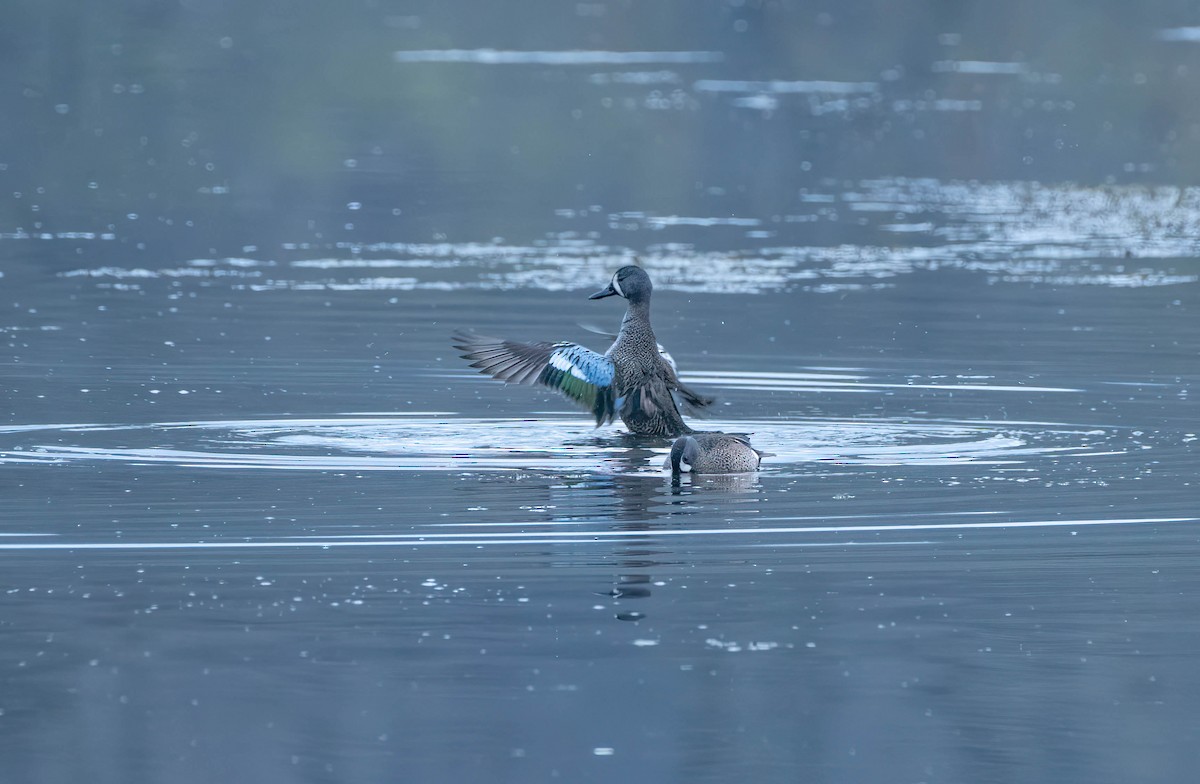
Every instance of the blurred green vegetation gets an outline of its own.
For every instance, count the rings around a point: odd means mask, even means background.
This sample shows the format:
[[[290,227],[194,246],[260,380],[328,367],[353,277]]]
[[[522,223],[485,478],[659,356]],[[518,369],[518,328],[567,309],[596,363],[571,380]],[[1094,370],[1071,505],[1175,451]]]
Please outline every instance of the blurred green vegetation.
[[[9,0],[0,16],[0,231],[104,231],[234,252],[241,243],[350,238],[365,240],[539,236],[554,209],[600,204],[604,209],[766,216],[791,210],[799,193],[824,181],[893,175],[1045,181],[1195,183],[1200,177],[1200,43],[1160,41],[1160,29],[1200,24],[1200,2],[882,2],[548,2],[200,2]],[[527,51],[719,51],[721,62],[624,66],[395,62],[395,51],[482,48]],[[698,79],[877,82],[880,88],[864,104],[839,108],[830,95],[770,94],[758,109],[737,105],[738,94],[694,91]],[[948,61],[1021,63],[1022,73],[962,73],[935,66]],[[674,77],[658,84],[618,83],[595,75],[660,70]],[[928,110],[936,100],[979,102],[977,111]]]

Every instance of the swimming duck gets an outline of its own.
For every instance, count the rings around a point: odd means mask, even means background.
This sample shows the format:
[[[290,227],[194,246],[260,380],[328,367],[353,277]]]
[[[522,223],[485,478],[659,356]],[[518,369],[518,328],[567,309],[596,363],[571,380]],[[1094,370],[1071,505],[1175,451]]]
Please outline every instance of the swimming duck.
[[[606,353],[600,354],[572,342],[542,342],[526,343],[456,332],[453,345],[480,371],[508,383],[539,384],[561,392],[593,413],[598,427],[619,417],[634,435],[672,437],[693,432],[683,421],[678,403],[700,409],[713,401],[691,390],[680,382],[672,365],[662,357],[650,322],[649,309],[653,286],[647,273],[638,266],[628,265],[616,270],[607,287],[589,297],[594,300],[616,295],[629,303],[617,337]]]
[[[677,438],[663,467],[670,468],[674,474],[684,473],[713,474],[746,473],[758,470],[764,454],[751,446],[747,437],[717,432],[698,432]]]

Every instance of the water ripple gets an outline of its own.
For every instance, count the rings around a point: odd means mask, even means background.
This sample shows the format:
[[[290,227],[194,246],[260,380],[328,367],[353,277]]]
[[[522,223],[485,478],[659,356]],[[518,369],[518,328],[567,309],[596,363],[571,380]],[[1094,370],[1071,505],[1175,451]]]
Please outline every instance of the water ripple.
[[[123,551],[146,550],[204,550],[305,549],[456,546],[550,545],[611,540],[627,541],[685,537],[745,540],[749,537],[768,535],[774,538],[769,544],[754,540],[735,542],[736,547],[816,547],[865,545],[882,546],[931,544],[925,541],[793,541],[788,536],[818,536],[826,534],[856,534],[914,532],[955,532],[992,529],[1067,528],[1074,529],[1104,526],[1151,525],[1198,522],[1198,517],[1146,517],[1142,518],[1099,518],[986,521],[965,521],[946,523],[824,525],[816,526],[692,528],[661,528],[650,530],[575,530],[532,533],[524,532],[417,533],[372,536],[249,538],[233,541],[60,541],[0,542],[0,551],[31,550],[112,550]]]
[[[462,63],[492,65],[528,64],[551,65],[616,65],[670,63],[706,63],[721,62],[724,58],[723,53],[715,51],[622,51],[574,50],[552,51],[502,50],[484,48],[480,49],[404,50],[394,52],[393,58],[396,63]]]
[[[257,420],[170,422],[141,425],[17,425],[0,430],[8,436],[0,449],[0,464],[58,464],[111,462],[196,468],[349,472],[382,471],[540,471],[562,473],[659,473],[669,442],[637,440],[613,429],[593,430],[578,419],[521,419],[389,415]],[[1013,465],[1050,455],[1098,456],[1124,452],[1116,431],[1049,423],[875,419],[835,420],[815,419],[704,421],[703,429],[753,433],[754,444],[770,454],[763,466],[767,472],[820,464],[884,466],[977,465]]]

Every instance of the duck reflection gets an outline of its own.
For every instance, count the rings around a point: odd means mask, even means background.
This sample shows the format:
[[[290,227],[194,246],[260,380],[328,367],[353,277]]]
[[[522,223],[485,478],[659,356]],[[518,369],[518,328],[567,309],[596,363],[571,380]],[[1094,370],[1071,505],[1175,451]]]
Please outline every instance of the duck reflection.
[[[608,590],[597,592],[611,599],[613,616],[618,621],[635,622],[648,617],[644,610],[630,608],[630,603],[642,603],[651,597],[654,580],[652,570],[672,562],[669,551],[656,547],[658,541],[636,533],[655,530],[672,512],[671,507],[674,502],[664,486],[663,478],[655,474],[637,470],[657,455],[649,450],[636,449],[624,453],[619,460],[626,463],[623,471],[595,476],[592,480],[607,498],[601,509],[592,508],[593,519],[609,522],[610,530],[631,532],[629,538],[613,537],[610,562],[619,570]]]
[[[614,619],[635,622],[647,618],[644,603],[652,597],[654,587],[664,585],[654,579],[654,569],[680,563],[670,550],[663,547],[664,541],[641,533],[685,527],[690,517],[710,508],[714,497],[732,493],[743,494],[751,501],[760,491],[757,474],[697,475],[674,475],[662,469],[663,461],[670,448],[670,441],[618,436],[614,437],[589,439],[588,446],[604,451],[602,470],[578,482],[561,486],[569,491],[554,499],[558,520],[608,522],[609,530],[631,532],[629,537],[612,537],[611,561],[616,570],[611,586],[597,594],[611,599]]]
[[[757,474],[714,474],[710,475],[692,474],[676,474],[670,478],[671,493],[679,495],[691,492],[701,492],[708,490],[720,492],[757,494],[760,488]]]

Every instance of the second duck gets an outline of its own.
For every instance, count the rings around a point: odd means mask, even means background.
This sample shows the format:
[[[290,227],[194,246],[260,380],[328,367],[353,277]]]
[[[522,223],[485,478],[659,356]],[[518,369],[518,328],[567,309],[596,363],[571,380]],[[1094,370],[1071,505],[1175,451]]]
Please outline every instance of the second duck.
[[[760,467],[762,457],[766,454],[752,447],[747,436],[714,432],[701,432],[679,437],[674,443],[670,453],[664,463],[664,468],[671,470],[674,475],[684,473],[707,474],[736,474],[757,471]]]

